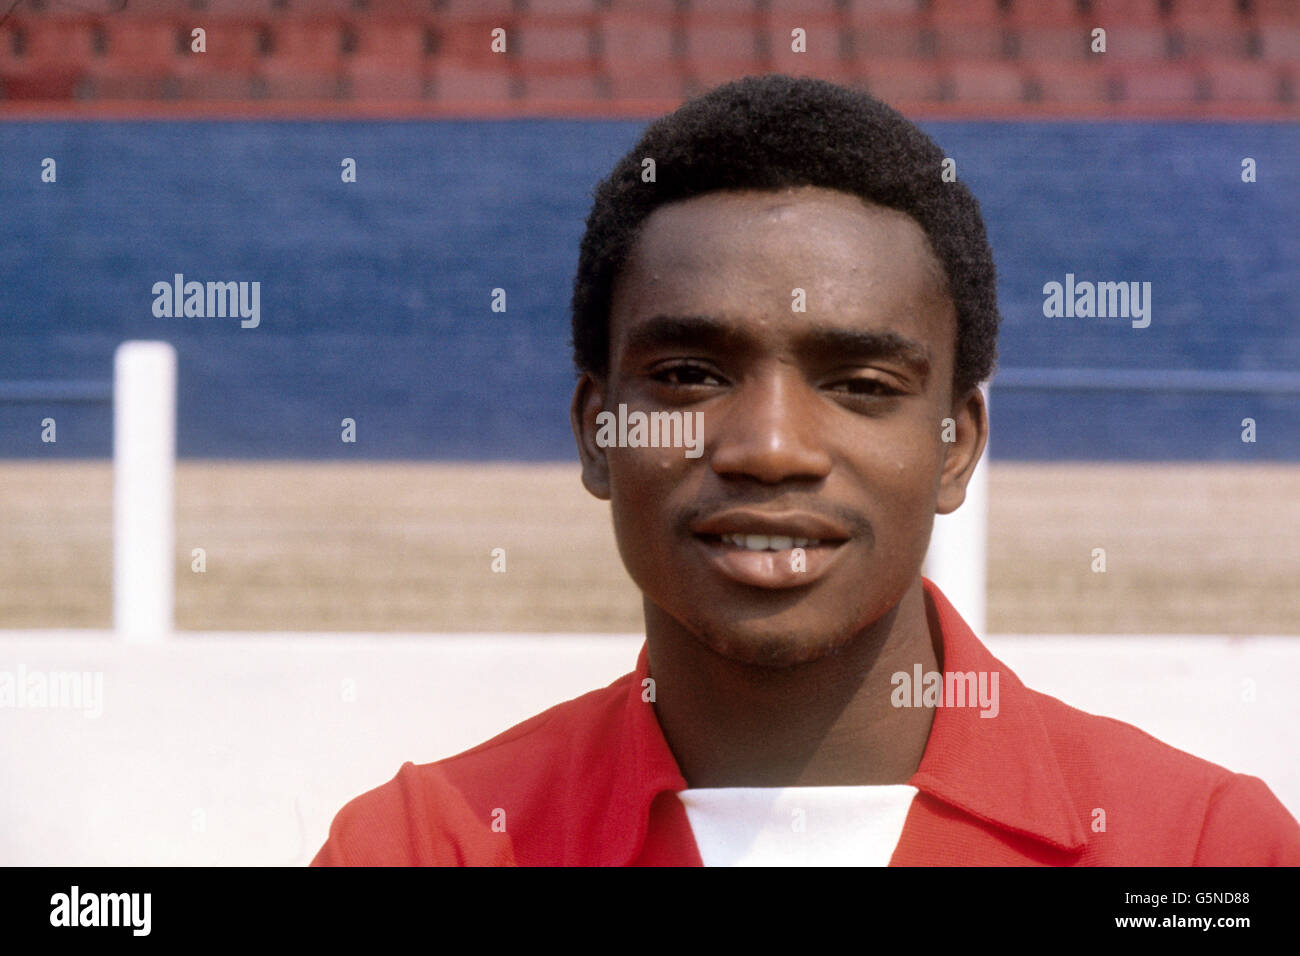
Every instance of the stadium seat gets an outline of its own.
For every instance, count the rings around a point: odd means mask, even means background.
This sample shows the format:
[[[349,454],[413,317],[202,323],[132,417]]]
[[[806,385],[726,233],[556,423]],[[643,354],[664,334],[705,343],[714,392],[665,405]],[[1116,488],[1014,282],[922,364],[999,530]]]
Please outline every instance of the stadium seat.
[[[755,62],[759,56],[758,34],[754,21],[735,20],[721,21],[712,18],[706,19],[687,18],[684,25],[685,48],[684,57],[692,67],[698,64],[707,64],[720,60],[735,62]]]
[[[990,23],[968,24],[951,24],[940,21],[935,27],[936,53],[940,58],[972,58],[997,59],[1005,56],[1008,51],[1008,31],[1005,27]]]
[[[647,100],[660,101],[671,101],[679,99],[684,95],[684,79],[677,70],[668,70],[660,72],[622,73],[608,75],[608,84],[611,96],[614,100],[635,101]]]
[[[1207,59],[1200,64],[1208,75],[1214,101],[1238,103],[1269,103],[1278,101],[1283,86],[1284,74],[1274,64],[1242,61],[1238,59]]]
[[[1024,97],[1024,79],[1020,68],[1010,63],[968,62],[955,62],[948,65],[945,72],[951,83],[951,93],[958,102],[969,103],[1003,104],[1020,102]]]
[[[337,72],[317,71],[306,71],[296,66],[286,67],[271,61],[260,68],[250,79],[250,85],[256,92],[254,97],[271,101],[288,100],[335,100],[341,98],[343,75]]]
[[[1091,0],[1089,12],[1080,18],[1090,29],[1094,26],[1101,26],[1109,30],[1116,26],[1158,26],[1166,23],[1166,18],[1161,14],[1157,0]]]
[[[673,31],[668,23],[639,16],[613,14],[601,19],[598,35],[602,61],[610,68],[624,72],[632,72],[646,64],[653,68],[673,60]]]
[[[1059,26],[1016,30],[1014,34],[1013,46],[1017,56],[1025,61],[1042,61],[1043,68],[1050,68],[1051,63],[1066,63],[1082,61],[1098,55],[1091,52],[1091,41],[1090,28],[1081,26]]]
[[[49,19],[37,21],[33,20],[7,26],[6,60],[34,69],[48,71],[66,67],[75,70],[91,58],[90,34],[84,25],[76,22]],[[21,35],[22,53],[13,52],[14,36]]]
[[[382,56],[358,56],[349,62],[345,72],[346,88],[351,98],[360,101],[420,100],[430,85],[426,81],[423,70],[417,67],[396,67]]]
[[[863,26],[859,25],[851,31],[851,47],[855,60],[874,60],[879,58],[924,60],[934,57],[936,48],[933,31],[912,23],[902,23],[895,21]]]
[[[430,72],[432,92],[437,101],[444,103],[456,103],[508,104],[513,101],[512,93],[514,86],[511,75],[506,69],[493,70],[467,69],[449,65],[439,64]]]
[[[531,17],[518,23],[514,35],[512,55],[522,61],[541,61],[573,63],[580,63],[591,59],[593,48],[593,31],[585,26],[551,26],[536,18]]]
[[[1106,28],[1106,51],[1104,55],[1108,60],[1124,62],[1156,60],[1165,59],[1167,51],[1167,38],[1166,31],[1160,27],[1118,25]]]
[[[175,74],[166,78],[163,84],[164,98],[171,98],[181,102],[192,101],[217,101],[246,102],[250,94],[250,76],[243,73],[228,73],[214,72],[201,75]]]
[[[1262,58],[1269,61],[1294,64],[1300,62],[1300,25],[1289,26],[1273,25],[1262,31]]]
[[[439,59],[458,62],[464,65],[471,65],[491,71],[497,68],[496,60],[505,60],[510,55],[513,28],[507,26],[507,50],[505,54],[492,52],[492,26],[486,23],[434,21],[437,50],[435,56]]]
[[[1007,21],[1018,28],[1078,28],[1089,24],[1096,14],[1084,15],[1077,0],[1014,0],[1004,14]]]
[[[927,8],[928,0],[850,0],[844,11],[849,22],[855,25],[874,23],[880,21],[892,21],[896,22],[918,16]]]
[[[1241,58],[1248,58],[1250,46],[1248,30],[1238,25],[1224,28],[1217,28],[1194,23],[1191,27],[1183,26],[1172,33],[1185,56],[1193,59],[1206,57]]]
[[[1248,22],[1235,0],[1180,0],[1176,3],[1173,20],[1179,27],[1211,28],[1225,31],[1239,29]]]
[[[1182,65],[1162,64],[1128,68],[1116,71],[1122,90],[1122,102],[1141,105],[1193,104],[1197,102],[1200,85],[1198,81],[1198,71]]]
[[[349,61],[363,56],[388,60],[395,69],[417,67],[427,59],[425,48],[425,25],[417,21],[362,21],[357,24],[358,46],[355,54],[349,57]]]
[[[888,60],[882,58],[869,60],[859,64],[860,74],[866,88],[874,96],[892,105],[940,102],[945,94],[944,80],[937,64],[920,62],[908,59]]]
[[[337,67],[343,56],[342,49],[345,22],[330,20],[287,20],[277,22],[271,26],[272,47],[269,57],[274,59],[286,70],[293,66],[305,69],[327,70]]]
[[[1117,94],[1122,90],[1111,80],[1111,73],[1104,62],[1099,60],[1091,63],[1072,63],[1058,64],[1038,63],[1026,65],[1026,89],[1034,94],[1031,99],[1051,107],[1075,107],[1083,105],[1105,104],[1112,98],[1112,92]]]
[[[533,18],[560,17],[566,18],[576,15],[589,15],[598,12],[599,0],[538,0],[527,5],[527,13]]]
[[[942,27],[975,26],[998,26],[1004,17],[1003,11],[997,0],[931,0],[925,12],[934,25]]]
[[[810,63],[824,66],[839,62],[851,48],[847,43],[848,37],[842,30],[839,18],[829,17],[813,18],[807,16],[781,21],[774,18],[770,21],[766,34],[771,68],[782,72],[806,69]],[[795,52],[792,48],[793,42],[792,31],[797,26],[804,31],[804,52]]]
[[[124,68],[146,70],[152,68],[167,68],[189,55],[181,52],[183,43],[185,51],[189,49],[192,33],[180,22],[128,20],[116,21],[107,24],[107,58]],[[210,31],[205,41],[211,50],[212,31]]]
[[[843,0],[769,0],[767,8],[769,16],[786,19],[806,16],[820,18],[837,17],[844,5]]]
[[[525,101],[592,103],[603,102],[608,98],[609,89],[597,75],[591,72],[582,72],[563,75],[525,75],[523,85]]]
[[[447,20],[470,19],[479,20],[495,18],[499,20],[513,15],[516,11],[514,0],[440,0],[434,6],[433,19],[438,20]]]
[[[84,83],[85,68],[63,65],[35,65],[17,71],[7,67],[0,68],[0,100],[73,100]]]

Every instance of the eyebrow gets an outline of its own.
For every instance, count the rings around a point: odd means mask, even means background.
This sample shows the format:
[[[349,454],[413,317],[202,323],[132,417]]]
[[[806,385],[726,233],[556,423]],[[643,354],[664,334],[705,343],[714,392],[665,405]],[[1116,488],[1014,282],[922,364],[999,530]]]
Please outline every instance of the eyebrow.
[[[814,326],[801,332],[795,343],[795,350],[804,357],[822,360],[838,358],[850,363],[884,359],[897,361],[907,366],[923,381],[929,377],[932,365],[929,349],[921,343],[891,330],[873,330],[823,326]],[[707,315],[656,315],[633,328],[627,335],[625,349],[630,354],[677,347],[697,348],[740,355],[750,354],[757,350],[752,337],[744,331],[743,323],[726,321]]]

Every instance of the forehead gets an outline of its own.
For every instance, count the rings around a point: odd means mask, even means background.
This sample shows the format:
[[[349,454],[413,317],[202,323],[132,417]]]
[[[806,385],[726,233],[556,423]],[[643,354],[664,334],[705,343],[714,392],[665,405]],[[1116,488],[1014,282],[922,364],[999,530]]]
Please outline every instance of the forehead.
[[[611,344],[614,348],[631,325],[659,315],[692,314],[792,325],[802,320],[896,331],[927,342],[942,364],[951,364],[951,336],[955,334],[954,312],[940,266],[919,223],[903,212],[863,202],[859,197],[819,187],[798,187],[774,191],[735,191],[710,193],[661,207],[645,220],[615,285],[611,308]],[[792,311],[796,288],[803,290],[807,312],[802,314]]]

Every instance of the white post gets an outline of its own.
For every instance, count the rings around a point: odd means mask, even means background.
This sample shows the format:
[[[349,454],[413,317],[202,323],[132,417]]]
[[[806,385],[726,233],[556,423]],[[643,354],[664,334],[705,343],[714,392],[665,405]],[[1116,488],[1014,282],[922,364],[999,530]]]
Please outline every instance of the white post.
[[[176,350],[167,342],[134,341],[122,343],[115,352],[114,391],[114,626],[120,639],[131,642],[154,642],[164,639],[173,630],[174,572],[174,495]]]
[[[988,470],[989,450],[987,446],[968,484],[965,502],[954,513],[936,516],[930,544],[923,566],[923,574],[935,583],[979,638],[986,634],[987,582],[988,490]],[[988,408],[989,391],[986,384],[980,388]]]

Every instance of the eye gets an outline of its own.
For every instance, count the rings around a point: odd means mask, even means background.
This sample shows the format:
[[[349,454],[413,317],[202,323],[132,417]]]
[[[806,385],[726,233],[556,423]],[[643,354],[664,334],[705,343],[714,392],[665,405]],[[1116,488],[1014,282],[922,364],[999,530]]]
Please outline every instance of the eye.
[[[665,384],[679,386],[691,386],[696,385],[717,386],[722,384],[721,379],[708,368],[700,364],[681,362],[655,369],[650,375],[654,380]]]
[[[892,397],[905,394],[902,390],[898,389],[879,379],[873,378],[853,378],[834,383],[829,386],[830,390],[857,396],[877,397]]]

